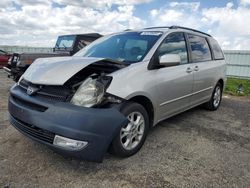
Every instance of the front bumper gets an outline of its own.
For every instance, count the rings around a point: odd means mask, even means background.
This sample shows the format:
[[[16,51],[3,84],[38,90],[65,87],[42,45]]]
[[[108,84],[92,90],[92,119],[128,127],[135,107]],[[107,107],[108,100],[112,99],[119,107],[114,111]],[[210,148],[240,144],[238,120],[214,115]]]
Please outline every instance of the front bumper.
[[[43,99],[36,98],[35,96],[30,96],[26,94],[25,90],[16,85],[10,89],[9,105],[10,121],[13,126],[25,135],[48,146],[57,152],[67,156],[70,156],[96,162],[101,162],[109,146],[115,135],[119,132],[120,128],[128,122],[125,116],[120,113],[118,109],[114,108],[96,109],[98,108],[86,108],[73,105],[69,103],[61,102],[49,102]],[[53,145],[53,136],[58,135],[76,140],[88,141],[88,145],[81,150],[74,151]]]

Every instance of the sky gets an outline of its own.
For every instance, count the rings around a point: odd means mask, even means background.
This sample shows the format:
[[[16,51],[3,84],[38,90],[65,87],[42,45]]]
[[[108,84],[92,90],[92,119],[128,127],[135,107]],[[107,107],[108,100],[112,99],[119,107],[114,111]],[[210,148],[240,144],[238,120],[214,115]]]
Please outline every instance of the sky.
[[[219,42],[223,49],[240,50],[250,50],[250,0],[234,0],[230,1],[224,0],[204,0],[200,1],[190,0],[14,0],[0,0],[0,45],[17,45],[39,47],[54,47],[58,35],[69,34],[97,32],[103,34],[107,34],[122,31],[126,29],[138,29],[153,26],[166,26],[177,25],[194,28],[209,33]]]

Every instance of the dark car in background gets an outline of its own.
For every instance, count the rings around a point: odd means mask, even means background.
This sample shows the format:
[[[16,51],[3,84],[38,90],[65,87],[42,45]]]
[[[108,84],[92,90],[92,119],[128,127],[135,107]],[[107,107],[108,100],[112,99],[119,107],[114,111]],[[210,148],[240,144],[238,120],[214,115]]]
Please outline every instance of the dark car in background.
[[[11,56],[12,55],[2,50],[0,50],[0,68],[3,68],[3,66],[7,66],[8,62],[9,58],[10,59]]]
[[[53,52],[49,53],[13,53],[13,54],[8,64],[4,68],[5,70],[8,74],[8,76],[13,78],[13,80],[17,82],[22,75],[30,65],[31,64],[38,58],[52,57],[65,56],[71,56],[95,40],[103,36],[97,33],[90,33],[88,34],[81,34],[65,35],[59,36],[56,43],[54,49],[53,47]]]

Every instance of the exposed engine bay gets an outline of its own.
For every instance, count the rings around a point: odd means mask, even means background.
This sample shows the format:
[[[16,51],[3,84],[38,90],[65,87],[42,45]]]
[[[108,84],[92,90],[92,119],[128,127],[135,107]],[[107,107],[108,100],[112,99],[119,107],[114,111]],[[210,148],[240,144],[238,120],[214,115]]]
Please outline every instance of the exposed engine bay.
[[[91,64],[80,71],[66,82],[64,86],[71,89],[72,97],[70,97],[71,103],[79,106],[92,107],[103,107],[110,103],[120,103],[122,99],[119,98],[110,94],[106,93],[106,89],[107,89],[112,80],[112,77],[107,75],[108,74],[116,71],[127,66],[122,63],[108,60],[104,60]],[[93,95],[95,100],[90,100],[88,104],[83,102],[83,96],[87,96],[86,92],[91,95]],[[92,90],[92,93],[89,91]]]
[[[122,63],[109,60],[103,60],[96,62],[89,65],[80,71],[68,80],[64,85],[67,87],[71,87],[75,88],[81,84],[84,80],[90,76],[96,79],[100,78],[102,79],[108,74],[116,71],[127,66],[128,65],[126,65]]]
[[[105,59],[103,59],[90,64],[79,71],[65,82],[63,85],[38,84],[34,84],[30,81],[26,80],[25,76],[19,80],[18,85],[24,89],[28,95],[31,95],[35,97],[46,98],[45,100],[51,100],[51,102],[69,102],[76,105],[80,106],[89,107],[104,107],[110,103],[119,103],[124,99],[120,99],[120,98],[107,93],[106,94],[106,90],[111,82],[113,78],[107,74],[117,71],[129,65],[124,63]]]

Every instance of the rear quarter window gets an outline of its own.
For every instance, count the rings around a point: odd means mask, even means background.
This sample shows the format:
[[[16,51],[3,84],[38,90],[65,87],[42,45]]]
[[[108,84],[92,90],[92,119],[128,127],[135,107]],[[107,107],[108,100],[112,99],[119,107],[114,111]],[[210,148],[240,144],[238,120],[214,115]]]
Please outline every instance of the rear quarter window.
[[[190,34],[188,34],[188,38],[191,50],[191,58],[193,62],[206,61],[212,60],[212,58],[209,46],[207,42],[206,38]]]
[[[218,43],[215,39],[211,38],[209,38],[209,42],[213,53],[214,57],[215,60],[219,60],[224,59],[224,56],[222,51]]]

